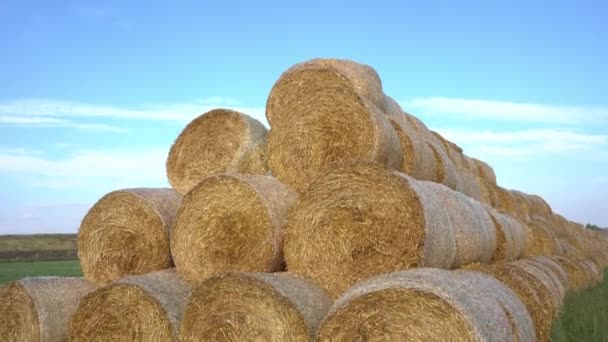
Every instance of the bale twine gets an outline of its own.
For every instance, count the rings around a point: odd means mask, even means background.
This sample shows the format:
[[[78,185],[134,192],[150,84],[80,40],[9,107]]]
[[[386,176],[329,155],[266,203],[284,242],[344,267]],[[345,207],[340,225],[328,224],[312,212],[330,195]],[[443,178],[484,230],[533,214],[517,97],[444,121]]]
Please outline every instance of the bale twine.
[[[106,287],[101,288],[87,295],[81,302],[70,324],[70,341],[116,341],[128,339],[134,341],[171,341],[175,340],[187,300],[192,290],[184,280],[178,276],[174,269],[161,271],[142,275],[126,277]]]
[[[475,341],[498,340],[511,341],[517,333],[513,332],[505,308],[493,292],[483,288],[491,282],[481,275],[475,279],[467,279],[467,274],[459,275],[455,272],[436,269],[420,268],[408,271],[385,274],[356,284],[347,291],[337,300],[322,324],[317,336],[319,341],[327,341],[342,340],[346,341],[367,340],[456,340]],[[533,331],[530,340],[525,333],[524,341],[533,340]],[[492,286],[501,287],[495,281]],[[506,294],[508,289],[503,289]]]
[[[53,342],[66,341],[68,337],[68,328],[69,322],[81,299],[95,288],[93,284],[81,278],[61,277],[38,277],[34,278],[25,278],[0,286],[0,338],[4,341],[44,341]]]
[[[459,169],[457,175],[458,173],[458,181],[455,190],[460,192],[478,201],[483,203],[490,204],[489,194],[484,192],[481,187],[479,182],[477,180],[478,177],[474,175],[466,169]]]
[[[171,241],[171,248],[177,270],[193,283],[199,282],[221,272],[232,271],[263,271],[270,272],[278,270],[283,264],[282,248],[284,228],[288,209],[299,199],[297,193],[271,176],[233,174],[215,175],[204,179],[185,196],[173,226]]]
[[[349,166],[335,169],[313,183],[290,212],[286,232],[284,253],[288,269],[313,280],[322,286],[334,297],[359,280],[378,274],[421,266],[448,268],[476,261],[490,262],[496,247],[496,233],[490,217],[480,204],[457,192],[435,183],[419,181],[397,172],[392,172],[370,163]]]
[[[218,173],[231,172],[236,172],[258,174],[268,174],[268,168],[265,155],[265,149],[267,130],[260,122],[244,114],[226,109],[214,109],[198,117],[188,124],[175,141],[170,150],[166,164],[168,180],[172,187],[184,195],[200,181],[207,176]]]
[[[436,158],[430,156],[434,154],[431,145],[425,142],[421,135],[405,120],[397,117],[391,117],[389,120],[395,131],[400,142],[403,156],[401,164],[398,170],[415,178],[422,180],[436,181],[441,177],[440,173],[444,171],[437,164]]]
[[[382,111],[386,111],[386,100],[383,92],[380,78],[374,69],[369,66],[346,60],[330,59],[313,59],[293,66],[283,73],[273,86],[267,100],[266,109],[266,117],[272,128],[285,124],[289,125],[291,120],[298,115],[290,109],[301,105],[301,101],[308,102],[317,92],[331,88],[338,88],[354,92],[359,96],[368,100]]]
[[[317,91],[288,108],[292,117],[287,123],[280,125],[273,125],[268,138],[268,149],[269,165],[273,175],[298,191],[303,191],[314,180],[333,167],[359,161],[372,161],[393,169],[398,169],[402,162],[403,155],[397,134],[388,120],[387,116],[368,100],[345,88],[333,87]]]
[[[487,205],[486,209],[490,215],[495,226],[497,238],[496,251],[492,262],[503,261],[509,261],[518,259],[523,254],[526,244],[526,229],[523,223],[512,217],[501,213]]]
[[[300,278],[286,273],[229,273],[212,278],[202,283],[193,293],[188,303],[179,333],[179,341],[299,341],[311,341],[320,322],[333,303],[328,295],[319,288]]]
[[[126,275],[141,274],[171,267],[172,262],[169,239],[170,231],[174,216],[180,204],[182,196],[172,189],[164,188],[139,188],[114,191],[104,196],[91,208],[82,221],[78,233],[78,255],[85,278],[103,286]]]

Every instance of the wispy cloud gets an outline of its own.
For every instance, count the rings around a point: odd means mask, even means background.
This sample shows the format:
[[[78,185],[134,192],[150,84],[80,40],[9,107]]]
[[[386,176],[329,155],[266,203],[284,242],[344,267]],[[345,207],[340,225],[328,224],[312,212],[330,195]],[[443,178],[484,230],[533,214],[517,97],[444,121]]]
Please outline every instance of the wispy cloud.
[[[11,153],[11,151],[0,151],[0,174],[10,174],[20,177],[28,186],[58,188],[77,188],[83,186],[90,186],[101,185],[104,189],[109,188],[133,186],[166,186],[165,162],[169,147],[143,150],[79,150],[62,159],[52,159],[40,154],[23,151],[19,153]]]
[[[109,118],[131,120],[148,120],[165,121],[188,122],[203,113],[218,107],[229,108],[249,115],[267,125],[264,107],[254,107],[240,106],[236,100],[223,97],[213,97],[211,98],[188,103],[168,104],[164,105],[160,104],[136,106],[131,108],[116,106],[82,103],[78,102],[47,99],[24,99],[12,101],[0,102],[0,115],[15,117],[32,117],[41,118],[45,117],[60,118]]]
[[[530,123],[573,124],[582,124],[592,122],[608,122],[608,107],[561,106],[556,106],[540,104],[521,103],[472,99],[449,98],[443,97],[429,97],[425,98],[417,98],[407,101],[399,102],[405,110],[426,115],[440,115],[460,119],[476,119]]]
[[[474,154],[478,153],[484,156],[488,156],[492,159],[499,157],[516,157],[527,158],[560,154],[570,154],[575,151],[589,153],[600,152],[608,148],[608,135],[599,135],[560,130],[547,129],[510,131],[505,132],[491,131],[479,131],[463,129],[437,128],[438,132],[448,139],[464,147],[466,152]]]
[[[86,123],[54,117],[36,116],[0,115],[0,126],[25,126],[35,128],[71,128],[79,130],[121,133],[128,132],[128,129],[112,125],[96,123]]]

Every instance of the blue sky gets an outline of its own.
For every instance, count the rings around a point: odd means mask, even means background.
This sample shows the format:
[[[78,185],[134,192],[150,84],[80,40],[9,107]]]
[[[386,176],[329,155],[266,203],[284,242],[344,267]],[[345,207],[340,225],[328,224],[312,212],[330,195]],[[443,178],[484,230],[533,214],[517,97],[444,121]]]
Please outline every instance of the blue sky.
[[[105,192],[124,187],[167,186],[164,163],[171,143],[189,120],[214,107],[233,107],[264,121],[264,106],[268,92],[281,73],[293,64],[315,57],[350,58],[373,66],[382,77],[384,90],[431,127],[462,146],[467,154],[488,161],[495,169],[500,185],[544,196],[556,211],[573,220],[608,226],[608,59],[608,6],[599,1],[555,1],[550,4],[530,1],[425,1],[378,1],[363,5],[352,1],[284,2],[273,1],[181,2],[177,5],[111,1],[21,1],[0,1],[0,233],[75,232],[86,210]]]

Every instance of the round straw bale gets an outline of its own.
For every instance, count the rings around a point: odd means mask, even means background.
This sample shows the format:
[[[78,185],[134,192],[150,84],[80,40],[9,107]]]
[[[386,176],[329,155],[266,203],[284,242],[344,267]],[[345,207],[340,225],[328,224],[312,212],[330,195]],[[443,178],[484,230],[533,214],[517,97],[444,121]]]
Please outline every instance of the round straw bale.
[[[556,261],[551,257],[547,256],[536,256],[526,259],[527,261],[539,264],[542,267],[548,268],[548,271],[553,273],[556,279],[561,283],[561,287],[567,290],[569,287],[568,276],[561,264]]]
[[[446,139],[438,133],[434,131],[430,130],[429,133],[433,135],[436,139],[436,141],[440,142],[444,149],[444,150],[451,161],[455,165],[456,169],[465,169],[469,172],[469,164],[462,152],[462,148],[450,141]]]
[[[505,309],[495,296],[487,296],[492,292],[482,288],[487,282],[465,281],[465,275],[458,276],[456,272],[425,268],[420,268],[407,271],[391,273],[372,278],[359,283],[350,288],[337,300],[322,324],[317,336],[319,341],[352,340],[460,340],[469,341],[500,340],[511,341],[514,337]]]
[[[174,223],[171,238],[171,248],[177,270],[188,280],[194,283],[199,282],[216,274],[228,271],[263,271],[270,272],[278,270],[283,264],[282,248],[284,228],[288,209],[299,199],[297,193],[274,178],[269,176],[236,174],[232,173],[212,176],[204,179],[191,191],[185,196]]]
[[[46,341],[53,342],[66,341],[68,337],[68,328],[70,320],[82,298],[90,292],[94,290],[95,286],[82,278],[60,277],[37,277],[35,278],[25,278],[0,286],[0,339],[4,341]]]
[[[521,259],[510,263],[515,267],[519,268],[533,277],[539,280],[544,286],[543,290],[546,292],[542,296],[550,299],[552,307],[555,308],[555,315],[558,314],[564,299],[566,290],[558,279],[556,279],[556,275],[549,269],[541,266],[537,263],[533,263],[526,259]]]
[[[550,216],[553,213],[551,208],[544,199],[537,195],[527,195],[530,211],[530,215],[533,216],[545,218]]]
[[[562,268],[567,272],[568,278],[569,290],[576,292],[579,292],[588,287],[588,279],[587,275],[584,270],[580,264],[566,257],[560,256],[555,256],[552,258],[561,264]]]
[[[530,220],[530,211],[528,199],[524,193],[514,190],[510,190],[511,193],[515,201],[517,213],[518,213],[518,218],[526,222]]]
[[[301,101],[309,103],[311,97],[315,96],[316,92],[329,88],[339,88],[351,91],[375,104],[382,111],[386,111],[386,102],[379,76],[374,69],[366,65],[347,60],[329,59],[313,59],[293,66],[283,73],[274,85],[268,97],[266,108],[266,116],[272,128],[284,123],[289,124],[291,120],[298,116],[299,112],[293,112],[293,108],[299,107]],[[341,105],[331,108],[325,108],[325,110],[339,110]],[[320,110],[320,107],[311,110]]]
[[[437,165],[437,171],[436,178],[438,183],[441,183],[448,187],[452,189],[456,189],[458,182],[458,177],[456,169],[453,163],[448,157],[442,148],[436,144],[430,141],[427,142],[430,146]]]
[[[555,309],[549,301],[554,297],[548,298],[547,296],[551,295],[543,284],[539,280],[523,270],[508,263],[499,263],[490,265],[477,263],[468,265],[464,268],[489,274],[505,284],[517,295],[527,308],[533,321],[535,327],[536,335],[539,341],[548,341],[550,335],[553,319],[555,315]]]
[[[497,184],[496,177],[495,173],[492,167],[491,167],[486,163],[478,159],[472,158],[471,158],[475,163],[477,167],[478,173],[478,175],[490,183],[494,185],[496,185]]]
[[[321,285],[334,297],[356,282],[373,275],[420,266],[447,268],[477,261],[489,262],[492,258],[496,247],[496,233],[490,217],[481,205],[465,196],[437,183],[419,181],[397,172],[392,172],[373,164],[365,163],[335,169],[313,183],[290,212],[286,232],[284,252],[288,270],[311,279]]]
[[[484,203],[489,204],[490,200],[486,193],[484,197],[484,193],[477,179],[478,177],[474,175],[466,169],[460,169],[458,173],[458,181],[455,190],[460,192],[480,202]]]
[[[526,229],[522,223],[516,219],[508,215],[503,214],[488,206],[486,207],[496,228],[497,242],[496,252],[492,261],[505,261],[516,260],[523,254],[526,244]]]
[[[173,189],[163,188],[141,188],[114,191],[104,196],[91,208],[82,221],[78,233],[78,255],[85,278],[103,286],[123,276],[134,274],[141,274],[171,267],[172,262],[169,239],[170,231],[174,216],[180,204],[182,196]]]
[[[517,210],[515,200],[513,196],[510,191],[500,186],[495,186],[494,190],[497,196],[498,201],[497,202],[496,209],[497,209],[515,217],[517,217]]]
[[[322,89],[299,101],[289,108],[292,117],[288,123],[273,126],[268,136],[268,149],[269,165],[273,175],[296,190],[303,191],[315,179],[333,167],[359,161],[372,161],[396,170],[401,164],[403,156],[397,134],[389,122],[387,116],[369,101],[350,90],[335,87]]]
[[[535,218],[527,224],[530,229],[529,232],[529,238],[526,244],[526,249],[523,255],[528,257],[529,256],[545,255],[548,256],[556,254],[558,240],[548,227],[548,222],[538,218]]]
[[[128,339],[134,341],[174,341],[177,336],[177,332],[187,300],[192,290],[184,280],[178,276],[174,269],[170,269],[162,271],[134,276],[128,276],[108,286],[99,289],[84,297],[72,319],[70,326],[70,341],[116,341]]]
[[[306,341],[312,340],[320,322],[331,306],[331,299],[323,290],[300,278],[286,273],[228,273],[211,278],[201,284],[193,293],[188,303],[179,333],[179,341],[217,341],[221,340],[238,341]]]
[[[175,141],[170,150],[166,164],[167,176],[172,187],[184,195],[202,179],[213,174],[227,172],[237,172],[257,174],[268,174],[268,168],[265,159],[265,148],[267,129],[258,121],[244,114],[226,109],[215,109],[201,115],[188,124]]]
[[[399,139],[403,156],[401,165],[398,169],[402,172],[420,180],[438,181],[440,175],[443,171],[437,163],[437,158],[431,157],[433,153],[431,145],[425,142],[421,135],[405,120],[392,117],[389,120],[395,131]]]

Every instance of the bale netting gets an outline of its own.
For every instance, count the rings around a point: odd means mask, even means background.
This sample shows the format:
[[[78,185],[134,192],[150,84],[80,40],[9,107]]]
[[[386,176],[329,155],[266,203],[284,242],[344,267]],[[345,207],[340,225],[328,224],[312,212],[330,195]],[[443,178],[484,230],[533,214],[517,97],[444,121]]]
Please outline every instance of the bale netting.
[[[478,159],[472,158],[471,159],[473,160],[477,167],[477,171],[478,175],[487,181],[491,184],[496,185],[497,183],[496,176],[494,171],[493,168],[486,163]]]
[[[443,170],[437,162],[437,158],[431,157],[434,153],[431,145],[427,143],[419,133],[404,119],[391,117],[389,120],[395,131],[399,139],[401,146],[401,150],[403,155],[401,164],[398,170],[419,180],[439,181],[440,177],[443,178]]]
[[[140,188],[114,191],[101,198],[88,212],[81,223],[78,233],[78,254],[84,277],[100,285],[104,285],[125,276],[135,274],[141,274],[171,267],[172,262],[169,239],[172,222],[180,204],[182,197],[179,193],[172,189],[164,188]]]
[[[334,110],[341,111],[345,116],[349,109],[340,105],[328,108],[326,103],[317,103],[315,99],[315,93],[321,90],[329,88],[336,88],[350,91],[355,93],[359,96],[367,99],[382,111],[386,111],[386,102],[382,87],[380,78],[374,69],[369,66],[352,61],[336,59],[313,59],[293,66],[283,73],[272,88],[267,101],[266,110],[266,116],[272,128],[286,124],[291,125],[291,121],[302,113],[304,103],[313,106],[309,110],[327,112]],[[346,100],[337,97],[336,101]]]
[[[0,339],[7,341],[30,341],[34,342],[43,341],[53,342],[66,341],[68,337],[68,330],[69,322],[81,299],[95,288],[93,284],[81,278],[61,277],[38,277],[36,278],[26,278],[8,283],[0,287]]]
[[[510,191],[497,185],[494,189],[495,193],[496,193],[497,199],[495,208],[512,216],[517,217],[517,205],[513,196]]]
[[[474,175],[466,169],[459,169],[458,172],[458,181],[455,190],[460,192],[478,201],[483,203],[490,204],[489,193],[485,192],[484,191],[481,186],[477,179],[479,177]]]
[[[324,291],[305,280],[287,273],[228,273],[211,278],[201,284],[193,293],[188,303],[179,333],[179,341],[312,341],[319,324],[331,306],[331,299]]]
[[[539,281],[542,285],[543,297],[549,299],[551,306],[554,310],[554,315],[557,316],[562,305],[567,290],[554,273],[546,267],[543,267],[536,263],[531,262],[527,259],[521,259],[510,263],[510,264],[515,267],[523,271]]]
[[[207,176],[218,173],[231,172],[237,172],[255,174],[268,174],[268,168],[265,155],[265,149],[267,130],[260,122],[244,114],[226,109],[214,109],[202,115],[190,122],[180,134],[171,148],[166,163],[167,176],[172,187],[184,195],[200,181]]]
[[[533,216],[544,218],[550,217],[552,213],[552,209],[544,199],[537,195],[527,195],[529,206],[530,216],[535,217]]]
[[[509,261],[518,259],[523,254],[526,244],[527,236],[526,238],[527,231],[522,222],[508,215],[499,212],[488,206],[486,208],[491,217],[496,229],[497,242],[495,255],[492,260],[493,262],[502,261]]]
[[[398,136],[386,116],[373,103],[350,90],[336,87],[322,89],[299,101],[288,109],[292,115],[288,123],[273,126],[268,136],[268,150],[269,166],[273,175],[296,190],[301,192],[314,180],[333,167],[360,161],[371,161],[393,169],[400,167],[403,156]]]
[[[116,341],[128,339],[134,341],[174,341],[177,336],[177,332],[188,298],[192,291],[188,284],[173,269],[161,271],[142,275],[126,277],[106,287],[101,288],[87,295],[81,302],[70,324],[70,341]]]
[[[185,196],[173,226],[171,238],[171,249],[177,270],[193,283],[199,282],[219,273],[230,271],[253,271],[270,272],[278,270],[283,264],[282,248],[284,228],[288,209],[298,200],[298,193],[271,176],[233,174],[213,175],[203,180]]]
[[[436,341],[440,340],[483,341],[491,340],[504,341],[535,341],[535,336],[531,320],[524,306],[514,293],[503,285],[489,277],[472,272],[459,272],[425,268],[420,268],[408,271],[398,272],[383,275],[358,283],[346,291],[336,302],[322,324],[317,335],[318,341],[399,340]]]
[[[362,163],[335,169],[313,183],[290,212],[286,232],[284,252],[288,270],[313,280],[335,297],[359,280],[378,274],[422,266],[448,268],[477,261],[489,262],[493,257],[496,246],[496,232],[489,215],[482,205],[461,194],[436,183],[419,181],[395,171],[390,171],[372,163]]]
[[[542,282],[523,270],[508,263],[497,263],[492,265],[478,264],[471,264],[464,268],[485,273],[494,277],[509,287],[520,299],[528,310],[534,324],[536,335],[539,341],[549,341],[552,324],[557,309],[553,305],[553,297]]]
[[[529,202],[527,197],[524,193],[514,190],[510,190],[511,193],[515,201],[517,217],[523,221],[526,222],[530,220],[530,213]]]
[[[430,146],[437,165],[436,182],[441,183],[448,187],[452,189],[456,189],[458,182],[458,175],[456,169],[454,165],[445,152],[439,145],[428,140],[427,143]]]

